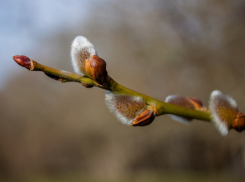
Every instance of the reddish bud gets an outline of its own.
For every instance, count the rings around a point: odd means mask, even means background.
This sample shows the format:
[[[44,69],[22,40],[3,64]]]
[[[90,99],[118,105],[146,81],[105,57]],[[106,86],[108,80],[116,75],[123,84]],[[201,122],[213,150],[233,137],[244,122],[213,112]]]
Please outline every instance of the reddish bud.
[[[27,68],[29,71],[31,67],[31,61],[28,57],[21,55],[16,55],[14,56],[13,57],[14,61],[17,63],[21,66]]]
[[[239,112],[238,111],[237,117],[233,123],[232,126],[232,128],[238,131],[239,132],[243,131],[245,128],[245,115],[243,113]]]
[[[107,79],[106,62],[101,58],[96,55],[93,55],[90,60],[86,60],[85,67],[86,72],[91,76],[91,78],[100,84],[104,85],[103,84],[107,81]]]
[[[148,109],[144,111],[136,117],[131,125],[134,126],[146,126],[152,123],[155,118],[155,113],[151,110]]]

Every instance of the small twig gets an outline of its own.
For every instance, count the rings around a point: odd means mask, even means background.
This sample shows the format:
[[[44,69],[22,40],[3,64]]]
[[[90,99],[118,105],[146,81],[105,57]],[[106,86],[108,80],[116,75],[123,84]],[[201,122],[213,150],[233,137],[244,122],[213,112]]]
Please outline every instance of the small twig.
[[[164,102],[132,90],[125,87],[119,84],[110,77],[106,69],[106,62],[98,56],[92,43],[88,41],[86,37],[81,36],[77,36],[74,40],[71,46],[71,62],[76,74],[65,71],[54,69],[38,63],[25,56],[14,56],[13,59],[20,65],[31,71],[41,71],[51,78],[63,82],[77,82],[88,88],[95,87],[101,88],[107,90],[105,97],[106,104],[111,112],[124,124],[135,126],[146,126],[152,123],[156,116],[159,116],[165,114],[170,114],[173,119],[180,122],[188,123],[193,119],[197,119],[210,122],[211,120],[219,130],[222,135],[227,135],[230,129],[234,129],[240,132],[245,130],[245,114],[239,111],[236,101],[230,97],[217,90],[213,91],[211,94],[209,104],[209,109],[203,106],[202,102],[198,99],[173,95],[167,96]]]
[[[165,114],[172,114],[181,116],[188,117],[205,121],[211,121],[211,118],[209,110],[202,111],[190,109],[167,103],[153,98],[143,94],[137,92],[127,88],[119,84],[110,77],[109,76],[106,82],[102,85],[88,77],[69,72],[48,67],[28,58],[29,57],[23,56],[14,56],[13,58],[19,65],[24,67],[31,71],[41,71],[45,73],[49,77],[56,80],[63,82],[77,82],[81,84],[86,87],[93,87],[93,86],[107,90],[111,91],[118,94],[134,96],[139,96],[143,98],[147,105],[153,108],[157,116]]]

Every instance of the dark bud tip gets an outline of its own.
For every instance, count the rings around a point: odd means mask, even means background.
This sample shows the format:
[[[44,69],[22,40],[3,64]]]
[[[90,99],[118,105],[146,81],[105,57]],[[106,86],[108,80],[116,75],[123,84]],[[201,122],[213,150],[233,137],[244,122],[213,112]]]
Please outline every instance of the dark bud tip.
[[[16,55],[14,56],[13,57],[14,61],[17,63],[21,66],[27,68],[29,71],[31,67],[31,61],[28,57],[21,55]]]
[[[144,111],[135,118],[132,124],[132,126],[146,126],[152,123],[155,117],[155,113],[151,110],[147,109]]]

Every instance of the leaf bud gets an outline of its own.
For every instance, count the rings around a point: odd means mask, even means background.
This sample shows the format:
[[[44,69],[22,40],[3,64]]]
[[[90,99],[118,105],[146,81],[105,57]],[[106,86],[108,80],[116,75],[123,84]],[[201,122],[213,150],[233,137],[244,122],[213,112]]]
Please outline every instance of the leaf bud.
[[[29,71],[31,67],[31,60],[27,57],[23,55],[16,55],[14,56],[13,57],[14,61],[21,66],[27,68]]]
[[[90,60],[86,60],[85,67],[85,69],[89,76],[90,77],[97,82],[102,85],[107,81],[107,77],[108,75],[106,69],[106,63],[103,59],[96,55],[93,55]]]
[[[146,126],[152,123],[155,118],[155,114],[152,110],[148,109],[145,110],[136,117],[131,125],[134,126]]]

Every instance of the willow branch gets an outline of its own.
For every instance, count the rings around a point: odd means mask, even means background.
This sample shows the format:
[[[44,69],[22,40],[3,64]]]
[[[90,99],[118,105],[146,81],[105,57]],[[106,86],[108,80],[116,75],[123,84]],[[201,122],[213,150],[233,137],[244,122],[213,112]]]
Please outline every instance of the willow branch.
[[[211,118],[209,110],[201,111],[190,109],[171,104],[158,100],[146,95],[140,93],[125,87],[121,85],[108,76],[106,83],[102,85],[88,77],[69,72],[48,67],[28,58],[29,57],[23,56],[14,56],[13,59],[21,66],[26,68],[31,71],[41,71],[45,73],[49,77],[56,80],[63,82],[77,82],[81,84],[86,87],[92,87],[94,86],[103,89],[111,91],[115,93],[125,95],[138,96],[142,97],[146,104],[154,108],[155,112],[158,116],[165,114],[172,114],[192,118],[201,120],[206,121],[211,121]]]

